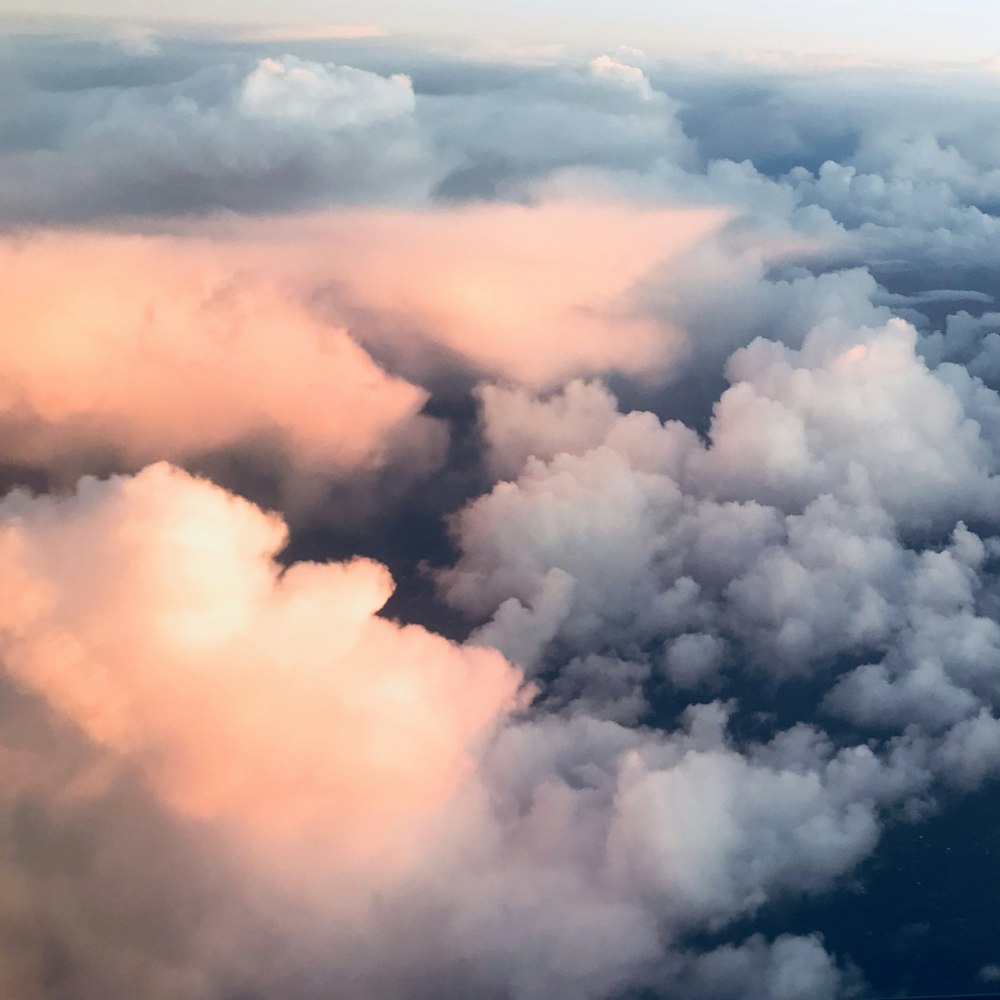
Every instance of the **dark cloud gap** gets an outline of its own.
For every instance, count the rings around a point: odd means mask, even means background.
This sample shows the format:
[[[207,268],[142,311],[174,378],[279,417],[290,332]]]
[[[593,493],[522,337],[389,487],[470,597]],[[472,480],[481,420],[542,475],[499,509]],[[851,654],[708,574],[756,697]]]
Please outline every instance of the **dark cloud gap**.
[[[302,560],[321,561],[368,557],[385,564],[393,575],[395,590],[380,615],[404,623],[419,623],[451,639],[464,640],[476,623],[441,601],[428,567],[452,564],[457,554],[448,527],[449,516],[485,489],[487,482],[482,463],[475,402],[471,395],[452,392],[445,396],[431,396],[422,413],[446,422],[449,428],[449,447],[444,466],[429,479],[413,484],[404,496],[397,496],[390,507],[365,518],[348,520],[339,530],[329,522],[295,527],[280,558],[288,566]],[[346,505],[343,493],[333,486],[326,500],[331,510],[342,511]],[[255,500],[259,494],[251,489],[243,494]],[[384,496],[385,490],[375,489],[369,492]],[[385,488],[393,490],[391,474]]]
[[[996,940],[990,924],[1000,888],[995,878],[983,879],[983,872],[992,870],[1000,845],[995,782],[976,792],[960,796],[943,796],[932,813],[916,822],[896,822],[885,826],[876,855],[860,865],[845,887],[830,894],[769,902],[753,920],[727,928],[720,936],[700,936],[696,946],[705,949],[738,941],[754,931],[768,934],[821,932],[828,947],[862,967],[869,986],[861,997],[991,995],[983,992],[978,970],[995,959]]]

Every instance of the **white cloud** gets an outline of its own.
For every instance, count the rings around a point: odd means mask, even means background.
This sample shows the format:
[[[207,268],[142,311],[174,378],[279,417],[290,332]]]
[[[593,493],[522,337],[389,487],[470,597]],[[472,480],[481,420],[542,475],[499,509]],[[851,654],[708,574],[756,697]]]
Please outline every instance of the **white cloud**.
[[[573,384],[564,393],[533,401],[520,392],[480,390],[484,436],[501,468],[522,472],[458,512],[452,526],[462,551],[456,566],[440,571],[441,591],[451,603],[485,622],[474,641],[496,645],[530,668],[556,678],[551,689],[594,712],[645,711],[653,661],[677,689],[718,682],[729,642],[744,666],[776,676],[821,676],[836,662],[849,662],[824,705],[866,730],[887,734],[915,724],[926,734],[946,734],[930,765],[962,784],[977,784],[994,766],[989,752],[980,771],[967,774],[963,755],[990,732],[985,722],[973,730],[969,720],[1000,700],[992,675],[1000,634],[990,615],[993,600],[987,565],[997,544],[968,530],[960,518],[995,525],[997,478],[993,435],[981,416],[997,403],[951,369],[929,370],[915,353],[915,332],[897,320],[883,328],[850,331],[829,324],[809,334],[801,351],[759,340],[736,354],[728,367],[733,383],[717,403],[705,445],[687,427],[639,413],[610,417],[608,393],[596,385]],[[586,678],[587,657],[607,658],[604,688]],[[951,543],[943,548],[932,539],[951,528]]]
[[[633,91],[644,100],[651,100],[655,94],[648,79],[642,69],[619,60],[612,56],[603,55],[593,58],[588,65],[589,72],[597,79],[622,88]]]
[[[242,82],[239,97],[239,111],[251,118],[282,123],[297,123],[322,129],[336,130],[389,121],[411,114],[416,107],[411,80],[401,73],[385,78],[373,73],[346,66],[310,62],[286,55],[280,59],[267,58],[259,60],[257,66]]]

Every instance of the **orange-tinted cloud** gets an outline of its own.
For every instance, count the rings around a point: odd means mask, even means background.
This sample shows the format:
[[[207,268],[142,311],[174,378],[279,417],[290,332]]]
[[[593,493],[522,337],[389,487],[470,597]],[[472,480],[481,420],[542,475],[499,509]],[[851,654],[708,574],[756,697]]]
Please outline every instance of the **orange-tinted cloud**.
[[[171,235],[50,232],[0,240],[0,293],[6,306],[0,334],[0,452],[6,460],[86,470],[88,457],[110,453],[134,467],[159,459],[181,461],[251,441],[278,450],[299,473],[328,474],[381,465],[388,453],[404,451],[426,469],[440,459],[442,428],[417,415],[427,392],[382,370],[355,340],[392,355],[420,353],[419,342],[445,348],[459,365],[537,386],[582,372],[618,370],[639,376],[660,371],[683,346],[682,334],[639,313],[630,294],[643,277],[722,224],[720,211],[647,209],[617,203],[558,201],[538,206],[490,205],[428,211],[355,210],[276,221],[223,220]],[[414,366],[421,378],[435,362],[425,359]]]
[[[456,353],[478,370],[534,385],[553,383],[576,374],[617,370],[639,376],[663,369],[684,346],[683,334],[641,314],[631,294],[639,282],[720,227],[729,214],[720,209],[665,209],[607,201],[557,200],[535,206],[488,204],[420,212],[384,210],[347,211],[266,226],[266,238],[300,246],[299,274],[330,282],[351,306],[404,319],[406,325]],[[262,223],[241,226],[242,234],[263,233]]]
[[[413,421],[427,394],[420,388],[385,374],[344,331],[311,318],[282,283],[280,266],[249,268],[233,246],[202,239],[108,234],[49,233],[0,242],[0,295],[5,303],[0,333],[0,443],[5,459],[45,465],[76,452],[110,451],[134,466],[159,458],[178,460],[258,438],[280,449],[299,471],[331,473],[380,463],[391,441],[404,433],[427,440],[427,421]]]
[[[298,564],[282,573],[272,558],[286,538],[283,522],[248,503],[164,463],[131,477],[81,481],[76,494],[64,500],[13,493],[0,503],[0,649],[8,672],[96,741],[138,763],[161,798],[181,814],[221,824],[253,849],[284,859],[324,857],[324,871],[338,877],[392,869],[404,860],[424,823],[451,797],[467,773],[470,747],[516,702],[520,675],[496,651],[460,647],[417,626],[405,627],[374,616],[393,588],[386,569],[365,559],[343,564]]]

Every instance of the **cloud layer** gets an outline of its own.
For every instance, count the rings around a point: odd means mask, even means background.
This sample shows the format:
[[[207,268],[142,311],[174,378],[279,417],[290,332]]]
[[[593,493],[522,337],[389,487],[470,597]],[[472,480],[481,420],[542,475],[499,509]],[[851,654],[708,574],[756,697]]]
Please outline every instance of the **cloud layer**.
[[[4,371],[0,404],[0,444],[6,460],[78,475],[92,463],[136,468],[153,459],[202,462],[227,449],[253,454],[290,482],[344,478],[347,474],[403,461],[419,473],[440,464],[446,429],[419,415],[428,393],[381,370],[344,330],[313,318],[276,268],[255,266],[237,246],[202,238],[55,232],[8,240],[0,245],[6,311],[0,343]]]
[[[0,498],[0,940],[0,990],[25,1000],[154,998],[601,1000],[640,995],[695,1000],[845,1000],[860,993],[969,992],[997,966],[990,889],[962,810],[988,814],[1000,765],[1000,525],[1000,440],[996,111],[987,66],[888,76],[874,68],[666,64],[635,50],[447,53],[372,34],[202,33],[8,38],[0,111],[0,461],[4,484],[31,484]],[[919,885],[963,856],[978,888],[928,912]],[[948,956],[930,982],[915,977],[930,939]]]

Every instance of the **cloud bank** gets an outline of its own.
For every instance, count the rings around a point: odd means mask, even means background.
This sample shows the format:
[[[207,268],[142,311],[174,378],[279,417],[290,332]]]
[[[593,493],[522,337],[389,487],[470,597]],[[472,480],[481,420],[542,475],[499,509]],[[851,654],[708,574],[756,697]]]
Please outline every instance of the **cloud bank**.
[[[288,463],[305,471],[335,472],[383,462],[395,436],[424,437],[433,456],[435,430],[416,416],[427,396],[419,387],[386,375],[345,331],[314,320],[281,285],[278,274],[249,270],[227,247],[204,240],[131,235],[48,233],[6,241],[2,246],[4,296],[8,305],[3,333],[3,449],[7,459],[24,463],[72,462],[75,452],[110,450],[132,465],[154,458],[182,459],[260,437],[287,454]]]
[[[479,49],[466,58],[379,36],[190,33],[8,39],[0,111],[1,473],[15,488],[0,500],[0,939],[0,989],[25,1000],[128,997],[560,1000],[782,1000],[974,990],[997,967],[987,853],[963,815],[987,828],[999,764],[1000,462],[995,105],[985,67],[888,77],[872,68],[671,64],[626,48],[525,59]]]

